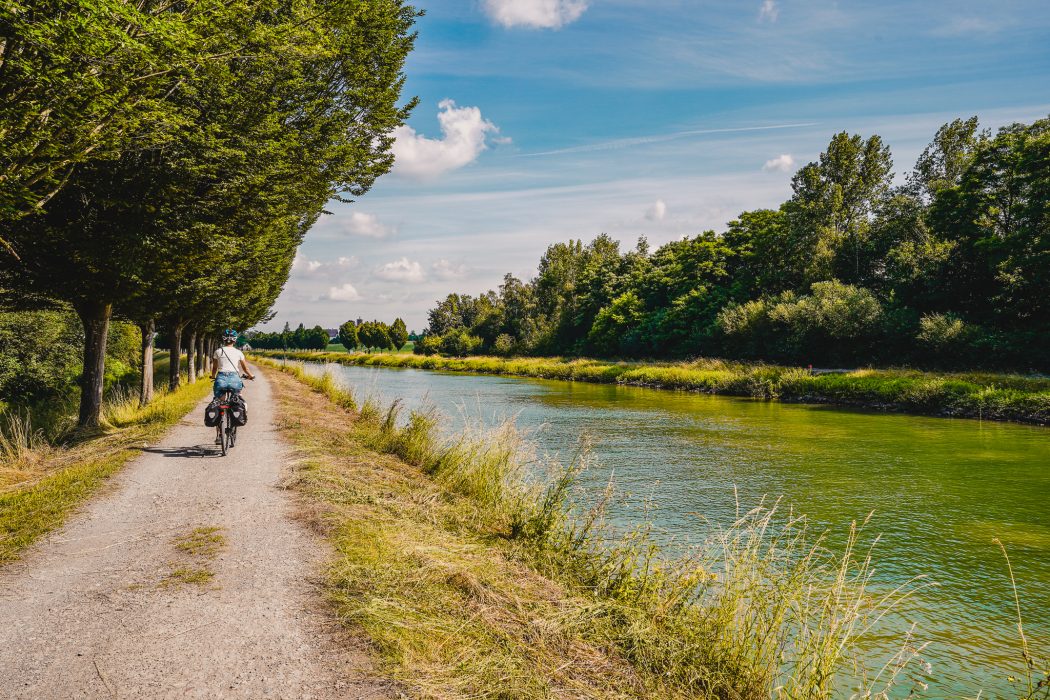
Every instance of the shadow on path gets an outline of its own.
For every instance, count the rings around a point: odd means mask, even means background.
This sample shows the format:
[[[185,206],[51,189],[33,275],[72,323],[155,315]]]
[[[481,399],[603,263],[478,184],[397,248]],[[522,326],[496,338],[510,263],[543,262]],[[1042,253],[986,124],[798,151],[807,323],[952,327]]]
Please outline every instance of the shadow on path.
[[[221,455],[219,447],[215,445],[207,445],[199,444],[194,446],[180,447],[162,447],[136,448],[143,452],[163,455],[164,457],[183,458],[215,457]]]

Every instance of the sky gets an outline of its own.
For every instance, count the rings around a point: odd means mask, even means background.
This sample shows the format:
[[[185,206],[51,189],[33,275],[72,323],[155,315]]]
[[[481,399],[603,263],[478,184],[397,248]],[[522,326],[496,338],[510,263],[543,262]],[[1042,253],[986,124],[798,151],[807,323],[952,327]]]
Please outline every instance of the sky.
[[[719,231],[741,211],[776,206],[789,197],[792,173],[818,156],[837,131],[880,136],[891,146],[898,177],[903,178],[939,126],[955,118],[977,115],[987,129],[1050,115],[1050,0],[564,0],[419,0],[418,42],[406,65],[405,96],[421,99],[407,124],[396,131],[394,169],[353,204],[333,203],[305,239],[267,329],[301,323],[334,327],[349,319],[405,320],[410,329],[423,330],[428,309],[451,291],[475,294],[497,287],[506,272],[528,280],[548,244],[607,233],[630,249],[642,235],[654,246],[710,229]]]

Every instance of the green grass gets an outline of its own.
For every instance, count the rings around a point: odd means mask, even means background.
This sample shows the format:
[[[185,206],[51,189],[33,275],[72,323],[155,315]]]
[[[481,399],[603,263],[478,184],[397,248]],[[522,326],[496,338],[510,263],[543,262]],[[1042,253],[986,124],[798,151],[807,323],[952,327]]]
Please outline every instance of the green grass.
[[[125,392],[111,398],[104,408],[105,427],[98,435],[66,445],[54,445],[44,440],[40,433],[24,422],[15,428],[12,416],[0,431],[5,436],[0,442],[0,564],[17,559],[24,550],[41,536],[59,527],[73,510],[93,494],[130,460],[141,453],[137,448],[158,438],[195,406],[210,390],[210,382],[200,381],[168,394],[162,393],[146,408],[137,408],[137,401]]]
[[[329,589],[341,619],[372,639],[385,671],[422,698],[644,697],[649,698],[829,698],[849,686],[862,688],[858,697],[877,698],[908,692],[921,644],[902,634],[901,651],[881,672],[864,673],[855,653],[870,633],[881,634],[879,616],[922,586],[919,580],[878,598],[867,589],[873,565],[864,523],[852,527],[845,550],[828,551],[823,533],[811,531],[799,514],[786,512],[776,503],[762,503],[681,555],[660,550],[645,527],[616,536],[604,525],[605,503],[616,496],[610,491],[585,505],[576,496],[575,469],[550,466],[551,482],[539,485],[526,476],[539,468],[511,425],[490,433],[466,432],[447,439],[437,435],[435,416],[417,412],[400,421],[397,408],[359,402],[328,373],[315,377],[296,364],[284,364],[274,381],[283,431],[301,452],[293,487],[305,496],[305,509],[336,546],[337,556],[329,575]]]
[[[376,350],[370,354],[396,355],[412,354],[414,350],[414,341],[409,341],[399,350]],[[335,353],[345,353],[349,352],[342,343],[337,342],[329,344],[324,352]],[[355,349],[354,353],[362,353],[369,354],[364,351],[359,349]],[[282,351],[254,351],[257,352],[284,352]],[[322,352],[320,351],[302,351],[305,352]],[[292,352],[300,352],[298,351],[289,351]]]
[[[212,581],[215,576],[209,565],[226,546],[227,541],[222,528],[215,526],[199,526],[187,533],[174,538],[172,543],[181,560],[170,564],[171,572],[159,583],[163,587],[182,585],[193,585],[202,586]]]
[[[259,352],[264,356],[283,356],[297,360],[365,366],[413,368],[602,383],[611,383],[767,399],[834,404],[910,412],[918,414],[1050,424],[1050,379],[1020,375],[981,373],[937,373],[908,370],[858,370],[844,373],[814,374],[803,368],[709,360],[675,363],[613,362],[589,359],[476,357],[458,358],[435,356],[301,352],[273,352]]]

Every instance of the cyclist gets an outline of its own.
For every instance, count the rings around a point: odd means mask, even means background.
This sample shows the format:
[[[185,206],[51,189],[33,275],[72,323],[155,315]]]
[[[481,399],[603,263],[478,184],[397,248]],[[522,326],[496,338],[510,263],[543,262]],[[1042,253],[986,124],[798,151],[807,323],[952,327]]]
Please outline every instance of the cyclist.
[[[224,391],[229,390],[238,394],[243,387],[242,376],[251,380],[256,379],[247,366],[243,353],[234,346],[239,335],[235,330],[227,329],[223,334],[223,345],[216,350],[212,359],[211,377],[214,381],[213,391],[214,397],[219,397]]]

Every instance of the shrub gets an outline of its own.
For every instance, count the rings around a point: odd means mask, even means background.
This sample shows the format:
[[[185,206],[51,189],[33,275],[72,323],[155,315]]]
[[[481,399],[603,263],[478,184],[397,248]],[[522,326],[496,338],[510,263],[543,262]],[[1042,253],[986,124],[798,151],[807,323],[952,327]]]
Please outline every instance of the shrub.
[[[442,338],[440,347],[442,353],[453,356],[462,357],[472,354],[480,347],[482,343],[481,339],[469,333],[464,329],[460,328],[449,332]]]
[[[493,351],[496,355],[503,356],[508,356],[512,354],[515,346],[515,341],[513,337],[507,334],[499,334],[496,338],[493,344]]]
[[[416,355],[436,355],[441,351],[442,337],[435,335],[427,335],[416,341],[413,350]]]

